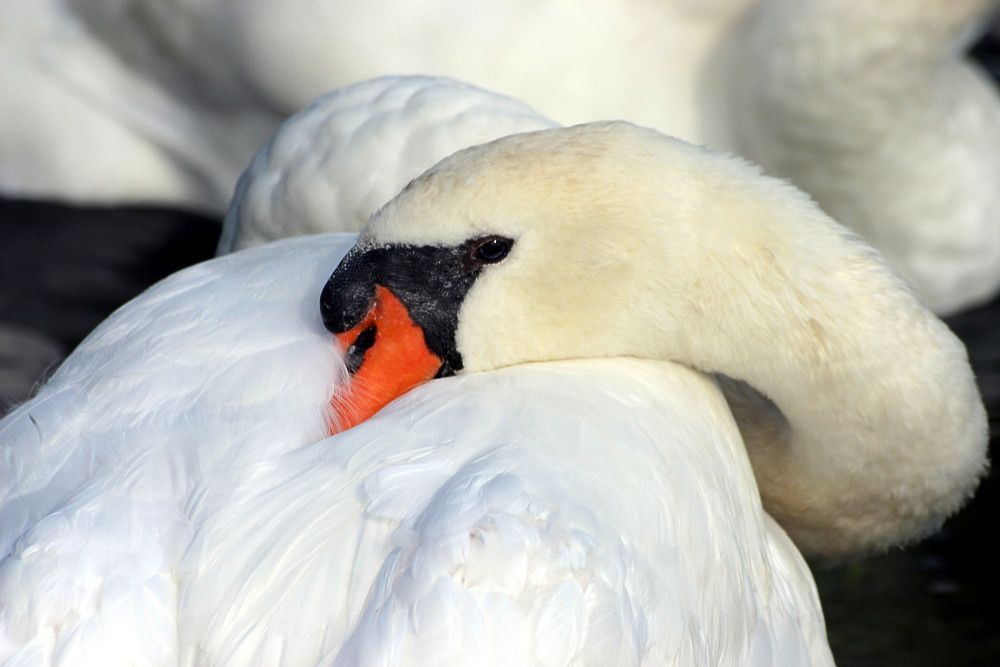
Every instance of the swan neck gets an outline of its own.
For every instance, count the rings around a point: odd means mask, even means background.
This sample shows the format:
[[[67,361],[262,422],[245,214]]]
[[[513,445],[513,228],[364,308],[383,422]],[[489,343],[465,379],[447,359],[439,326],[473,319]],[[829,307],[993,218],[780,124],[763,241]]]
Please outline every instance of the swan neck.
[[[669,358],[724,377],[719,380],[743,434],[765,507],[805,552],[834,556],[878,550],[928,534],[965,501],[983,473],[987,435],[986,415],[962,343],[913,294],[877,253],[831,223],[785,229],[771,215],[770,229],[729,225],[717,239],[704,225],[699,231],[707,246],[688,254],[694,258],[713,257],[711,272],[698,259],[671,269],[693,277],[659,305],[658,313],[670,312],[661,336]],[[743,208],[749,220],[755,213]]]

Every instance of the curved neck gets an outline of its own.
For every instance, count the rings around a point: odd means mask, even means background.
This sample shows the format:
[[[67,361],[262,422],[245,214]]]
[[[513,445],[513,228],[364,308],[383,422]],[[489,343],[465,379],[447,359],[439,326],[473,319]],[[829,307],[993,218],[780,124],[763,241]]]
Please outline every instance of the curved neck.
[[[986,417],[963,346],[941,321],[924,308],[878,254],[834,223],[782,227],[775,216],[762,233],[757,222],[742,229],[730,224],[715,238],[705,226],[698,231],[706,246],[689,253],[693,263],[672,267],[688,284],[657,303],[665,355],[703,370],[741,379],[746,385],[722,377],[720,382],[740,424],[765,506],[804,551],[829,555],[881,549],[931,532],[968,497],[985,468]],[[712,257],[712,267],[694,263]]]
[[[743,435],[765,507],[806,553],[832,556],[883,549],[930,533],[966,500],[984,470],[985,414],[959,345],[942,356],[955,364],[943,363],[937,346],[949,333],[935,340],[894,341],[914,354],[887,353],[891,344],[851,350],[856,359],[831,359],[818,366],[793,362],[775,366],[772,381],[761,377],[757,382],[774,402],[749,385],[724,376],[717,378]],[[802,385],[778,380],[783,374],[804,379]]]

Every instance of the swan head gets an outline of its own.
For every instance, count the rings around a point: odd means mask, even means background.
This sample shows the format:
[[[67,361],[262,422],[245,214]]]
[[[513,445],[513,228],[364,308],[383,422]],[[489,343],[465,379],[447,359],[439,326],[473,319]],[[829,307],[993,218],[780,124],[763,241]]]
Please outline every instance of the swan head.
[[[520,363],[567,358],[625,355],[683,360],[694,338],[706,335],[697,322],[708,307],[704,299],[726,299],[727,279],[746,281],[745,267],[764,272],[766,245],[786,242],[754,224],[752,219],[775,214],[768,206],[786,208],[792,189],[762,177],[751,167],[654,132],[623,123],[598,123],[571,128],[516,135],[456,153],[409,184],[397,197],[373,215],[355,247],[332,276],[322,299],[326,326],[338,334],[372,312],[377,285],[404,297],[405,308],[420,313],[429,345],[444,365],[434,372],[482,371]],[[817,214],[801,196],[795,203]]]
[[[554,359],[621,356],[673,361],[723,376],[768,508],[808,550],[837,553],[885,545],[922,532],[963,500],[983,468],[986,419],[961,345],[914,297],[910,289],[873,250],[821,212],[805,195],[743,162],[622,122],[605,122],[510,136],[458,152],[421,175],[373,216],[324,289],[320,302],[325,325],[341,340],[352,377],[334,399],[339,429],[361,422],[414,384],[436,377]],[[949,471],[940,483],[923,475],[914,487],[933,486],[905,527],[870,526],[864,516],[840,517],[843,479],[834,478],[855,445],[888,469],[913,452],[913,439],[949,442],[937,455],[929,442],[920,469],[945,464]],[[818,513],[802,509],[829,493],[823,529],[809,524]],[[926,394],[927,382],[951,392],[945,400]],[[759,415],[777,405],[777,419],[762,427]],[[829,538],[830,524],[847,524],[841,537]],[[951,459],[958,440],[960,465]],[[866,501],[882,498],[878,489]]]

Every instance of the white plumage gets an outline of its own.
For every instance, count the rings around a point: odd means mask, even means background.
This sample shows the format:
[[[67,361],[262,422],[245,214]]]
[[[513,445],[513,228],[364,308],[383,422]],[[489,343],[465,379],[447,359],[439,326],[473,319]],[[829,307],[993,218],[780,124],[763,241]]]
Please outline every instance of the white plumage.
[[[829,664],[821,614],[808,570],[788,538],[761,510],[745,450],[721,394],[710,380],[674,364],[620,360],[563,362],[430,382],[362,426],[324,440],[326,406],[342,365],[320,323],[316,306],[320,285],[353,238],[315,237],[283,241],[194,267],[164,281],[111,317],[81,346],[39,394],[0,424],[4,456],[0,494],[0,660],[5,664],[225,664],[258,665],[384,664],[747,664]]]
[[[0,478],[0,659],[5,664],[178,664],[178,606],[185,588],[179,565],[205,518],[195,511],[206,504],[215,511],[230,506],[223,483],[248,465],[321,440],[326,430],[324,414],[340,364],[316,314],[315,297],[328,269],[354,240],[334,237],[322,244],[298,242],[197,266],[162,282],[112,316],[87,338],[37,396],[0,422],[3,459]],[[229,554],[230,562],[249,555],[239,551]]]
[[[252,467],[232,485],[243,502],[211,517],[192,551],[201,561],[188,596],[194,617],[183,637],[214,655],[234,655],[239,663],[254,663],[262,653],[285,656],[308,648],[338,656],[331,664],[772,664],[827,664],[821,615],[807,568],[783,532],[761,512],[738,435],[719,392],[706,379],[677,366],[618,360],[573,362],[521,368],[428,384],[361,427],[279,460]],[[234,563],[230,553],[248,549],[267,558]],[[733,454],[741,462],[734,467],[724,462]],[[654,434],[672,431],[664,441]]]

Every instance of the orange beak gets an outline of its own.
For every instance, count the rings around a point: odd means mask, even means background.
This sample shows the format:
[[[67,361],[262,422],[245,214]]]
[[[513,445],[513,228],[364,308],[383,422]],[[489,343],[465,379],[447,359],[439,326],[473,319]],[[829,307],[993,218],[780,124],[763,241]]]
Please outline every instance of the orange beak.
[[[361,362],[347,383],[338,388],[331,401],[334,419],[330,429],[331,434],[342,432],[366,420],[390,402],[418,384],[434,378],[443,362],[427,348],[423,330],[413,322],[406,308],[389,289],[377,284],[373,305],[367,316],[357,326],[336,336],[348,356],[364,355]],[[366,344],[368,349],[359,349]]]

